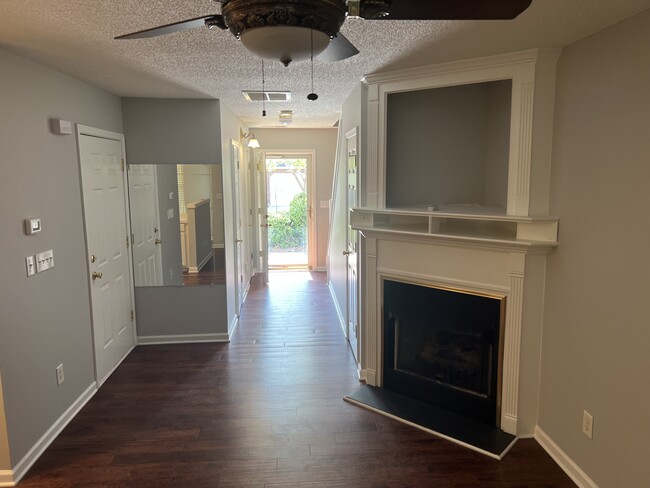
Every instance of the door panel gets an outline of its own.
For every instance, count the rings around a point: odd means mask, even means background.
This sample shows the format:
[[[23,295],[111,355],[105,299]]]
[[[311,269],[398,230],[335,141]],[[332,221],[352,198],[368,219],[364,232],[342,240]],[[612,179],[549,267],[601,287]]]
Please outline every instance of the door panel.
[[[134,345],[133,324],[131,318],[132,307],[129,268],[130,264],[127,251],[127,240],[128,236],[124,176],[122,172],[122,141],[79,134],[79,144],[84,200],[84,207],[90,272],[92,312],[97,380],[100,385]]]
[[[349,226],[349,221],[350,209],[357,206],[358,202],[357,152],[357,131],[354,129],[346,134],[347,176],[347,218],[348,222],[347,229],[347,248],[345,252],[347,256],[347,321],[348,327],[347,334],[350,345],[357,362],[359,358],[358,353],[358,310],[357,306],[358,300],[358,263],[357,259],[358,243],[358,232]]]
[[[133,235],[133,257],[135,272],[134,280],[137,286],[163,286],[161,241],[160,232],[160,220],[158,204],[156,169],[155,165],[147,164],[145,165],[129,165],[129,197],[132,203],[131,208],[131,227]]]

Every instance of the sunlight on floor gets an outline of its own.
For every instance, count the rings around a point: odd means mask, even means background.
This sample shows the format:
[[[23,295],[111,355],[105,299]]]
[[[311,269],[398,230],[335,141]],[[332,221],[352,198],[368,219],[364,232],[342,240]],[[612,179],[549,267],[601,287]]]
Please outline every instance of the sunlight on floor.
[[[307,281],[313,281],[312,272],[305,270],[274,270],[269,272],[269,284],[286,284]]]

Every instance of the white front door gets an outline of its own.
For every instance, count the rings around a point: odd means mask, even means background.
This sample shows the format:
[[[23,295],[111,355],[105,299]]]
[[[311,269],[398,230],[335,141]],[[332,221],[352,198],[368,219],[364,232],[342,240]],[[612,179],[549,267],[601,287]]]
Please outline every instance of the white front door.
[[[348,221],[347,230],[347,248],[344,252],[347,256],[347,319],[348,327],[347,334],[350,345],[356,360],[359,361],[358,348],[358,311],[357,307],[358,299],[358,264],[357,259],[358,235],[357,231],[351,228]],[[358,205],[357,151],[357,131],[354,129],[346,134],[347,176],[347,218],[349,221],[350,209]]]
[[[128,254],[128,238],[127,209],[125,195],[126,182],[123,170],[124,162],[122,135],[80,126],[78,126],[78,139],[81,169],[86,233],[89,264],[96,375],[98,385],[102,384],[113,370],[133,347],[135,342],[132,309],[132,285],[130,275],[130,262]]]
[[[128,169],[129,191],[129,196],[131,203],[131,227],[133,234],[133,246],[134,280],[136,286],[163,286],[160,224],[157,189],[156,166],[152,164],[143,164],[141,165],[129,165]]]

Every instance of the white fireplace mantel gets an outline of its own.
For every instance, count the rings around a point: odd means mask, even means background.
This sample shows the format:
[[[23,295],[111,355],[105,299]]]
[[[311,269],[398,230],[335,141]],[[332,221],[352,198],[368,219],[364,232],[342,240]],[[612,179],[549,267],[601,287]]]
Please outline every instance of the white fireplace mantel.
[[[418,284],[449,287],[503,296],[506,300],[501,393],[498,422],[502,430],[518,436],[532,436],[537,420],[540,354],[546,256],[558,245],[558,218],[548,215],[555,66],[561,50],[537,49],[522,52],[373,75],[366,78],[367,91],[365,156],[362,160],[361,207],[351,210],[350,226],[360,232],[360,375],[369,385],[382,386],[383,314],[382,283],[384,279],[397,279]],[[422,208],[386,208],[386,128],[388,95],[392,93],[483,82],[512,79],[509,151],[507,178],[507,207],[502,209],[474,207],[457,208],[434,205]]]

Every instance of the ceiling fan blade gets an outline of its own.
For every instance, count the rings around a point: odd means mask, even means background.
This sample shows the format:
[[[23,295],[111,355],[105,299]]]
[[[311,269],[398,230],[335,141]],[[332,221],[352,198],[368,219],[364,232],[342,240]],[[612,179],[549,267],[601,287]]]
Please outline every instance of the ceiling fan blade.
[[[389,10],[389,15],[379,19],[394,20],[510,20],[515,18],[531,5],[532,0],[391,0]]]
[[[198,27],[206,26],[211,27],[216,26],[225,29],[224,21],[222,15],[209,15],[164,25],[115,37],[115,39],[132,39],[149,38],[181,31]]]
[[[332,62],[342,60],[354,56],[360,52],[340,31],[330,42],[328,46],[318,57],[319,61]]]

